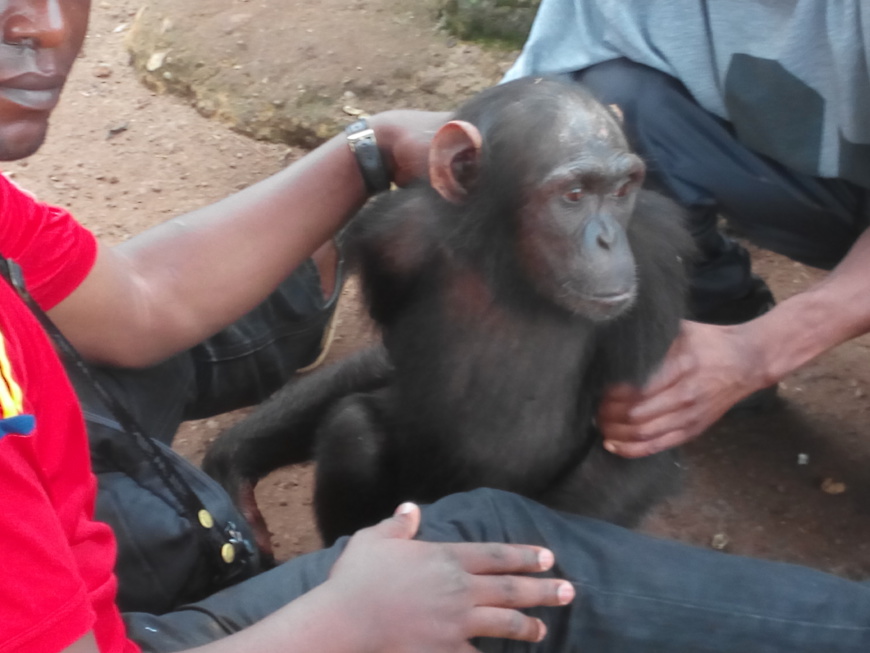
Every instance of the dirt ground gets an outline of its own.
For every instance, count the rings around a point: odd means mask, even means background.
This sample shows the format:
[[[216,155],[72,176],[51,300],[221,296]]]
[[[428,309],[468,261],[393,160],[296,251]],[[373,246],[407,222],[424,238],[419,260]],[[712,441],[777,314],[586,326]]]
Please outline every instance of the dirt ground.
[[[686,448],[687,485],[682,493],[656,512],[645,525],[645,531],[724,551],[802,563],[849,577],[870,576],[870,523],[865,512],[870,491],[870,437],[865,426],[870,398],[870,340],[863,338],[847,344],[787,379],[782,385],[779,405],[768,412],[727,417],[703,438]],[[105,242],[114,243],[170,217],[218,199],[273,172],[301,153],[283,146],[254,142],[198,115],[182,101],[152,94],[134,79],[122,42],[139,4],[132,0],[95,3],[90,37],[50,132],[48,142],[38,155],[3,167],[14,179],[44,199],[67,206]],[[258,494],[274,536],[277,555],[285,558],[319,546],[310,518],[310,468],[280,471],[262,483]],[[781,299],[808,286],[820,274],[765,252],[754,252],[756,267]],[[176,440],[179,450],[197,460],[210,438],[238,416],[228,415],[185,425]],[[372,335],[359,314],[352,285],[347,291],[349,299],[341,313],[336,356],[355,347]],[[342,26],[329,25],[330,15],[323,15],[324,29],[336,43],[334,61],[341,63]],[[470,86],[464,86],[455,99],[462,99]],[[481,75],[480,85],[495,81]],[[378,42],[378,49],[390,48],[390,43]]]

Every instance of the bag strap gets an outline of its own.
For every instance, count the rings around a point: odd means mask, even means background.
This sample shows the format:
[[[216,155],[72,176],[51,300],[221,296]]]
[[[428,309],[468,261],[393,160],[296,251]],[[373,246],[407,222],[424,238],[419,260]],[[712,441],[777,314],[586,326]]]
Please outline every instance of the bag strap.
[[[63,357],[73,364],[95,391],[98,397],[113,415],[124,431],[153,466],[160,478],[181,507],[190,523],[200,526],[195,529],[207,559],[214,570],[216,579],[225,575],[225,566],[241,560],[247,552],[246,542],[233,524],[228,524],[226,533],[221,531],[211,514],[165,454],[153,440],[145,435],[133,415],[99,380],[79,353],[32,297],[26,287],[21,268],[16,262],[0,254],[0,273],[25,303],[55,343]]]

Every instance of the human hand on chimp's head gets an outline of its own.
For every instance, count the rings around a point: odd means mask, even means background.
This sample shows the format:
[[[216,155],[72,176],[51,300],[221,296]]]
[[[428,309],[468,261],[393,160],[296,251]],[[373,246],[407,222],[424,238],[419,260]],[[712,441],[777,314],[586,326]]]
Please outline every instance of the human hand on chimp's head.
[[[420,521],[420,508],[412,504],[403,504],[392,517],[353,536],[332,571],[328,582],[338,601],[347,607],[340,613],[352,615],[341,627],[358,629],[361,650],[383,653],[406,651],[450,653],[475,650],[468,642],[470,638],[484,636],[536,642],[545,636],[546,628],[540,620],[521,614],[520,608],[539,606],[560,606],[572,602],[574,595],[573,586],[565,580],[533,578],[521,575],[549,570],[554,563],[552,553],[540,547],[497,543],[433,543],[414,540]]]
[[[672,345],[660,369],[642,389],[623,384],[609,389],[598,410],[598,424],[604,438],[604,446],[613,453],[629,458],[643,457],[680,445],[700,435],[737,402],[770,383],[759,372],[759,357],[755,345],[743,325],[720,326],[684,321],[680,333]]]
[[[395,110],[377,114],[368,120],[370,126],[375,130],[378,144],[390,167],[393,182],[400,186],[404,186],[415,180],[425,178],[428,172],[429,145],[436,132],[449,119],[450,114],[446,112],[432,112],[405,110]]]

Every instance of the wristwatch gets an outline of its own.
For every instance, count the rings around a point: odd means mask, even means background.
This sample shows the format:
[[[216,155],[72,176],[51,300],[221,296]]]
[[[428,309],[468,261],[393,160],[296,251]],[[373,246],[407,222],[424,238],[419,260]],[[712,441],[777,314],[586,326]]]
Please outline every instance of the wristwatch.
[[[368,124],[365,119],[360,119],[346,127],[345,132],[348,145],[350,149],[354,154],[367,190],[372,195],[389,189],[391,181],[389,172],[385,164],[377,143],[374,131]]]

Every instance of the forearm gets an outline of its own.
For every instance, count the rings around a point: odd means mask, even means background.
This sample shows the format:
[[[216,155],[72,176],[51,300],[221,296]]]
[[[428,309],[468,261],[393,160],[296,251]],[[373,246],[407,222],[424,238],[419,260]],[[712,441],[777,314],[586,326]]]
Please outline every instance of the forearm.
[[[317,651],[321,653],[365,653],[378,650],[377,646],[369,646],[369,627],[358,619],[359,610],[354,610],[352,605],[335,592],[327,581],[253,624],[230,635],[193,648],[185,648],[183,653],[287,653],[295,651]],[[97,653],[98,649],[92,631],[62,653]],[[170,637],[155,635],[154,640],[142,645],[146,648],[178,647],[178,643]]]
[[[237,653],[241,651],[256,651],[262,653],[317,650],[322,653],[364,653],[369,650],[367,641],[353,612],[343,610],[344,601],[331,590],[328,582],[314,589],[258,622],[234,634],[188,651],[187,653]]]
[[[52,311],[52,317],[85,357],[97,362],[123,366],[148,366],[201,341],[257,305],[306,258],[331,237],[363,204],[368,196],[356,161],[346,144],[344,135],[338,135],[287,169],[220,202],[163,223],[114,248],[101,248],[95,267],[78,289]],[[428,141],[445,116],[418,112],[389,112],[370,119],[388,163],[401,181],[424,174]]]
[[[243,314],[261,301],[309,255],[332,236],[365,201],[366,195],[361,176],[342,136],[337,136],[292,166],[261,182],[217,203],[162,224],[119,246],[117,251],[125,260],[145,291],[142,295],[140,323],[152,343],[174,350],[194,344]]]
[[[822,281],[813,287],[782,302],[771,312],[740,327],[744,332],[744,341],[753,343],[759,364],[753,383],[758,389],[776,382],[818,356],[844,342],[870,331],[870,232],[865,231],[839,265]]]

